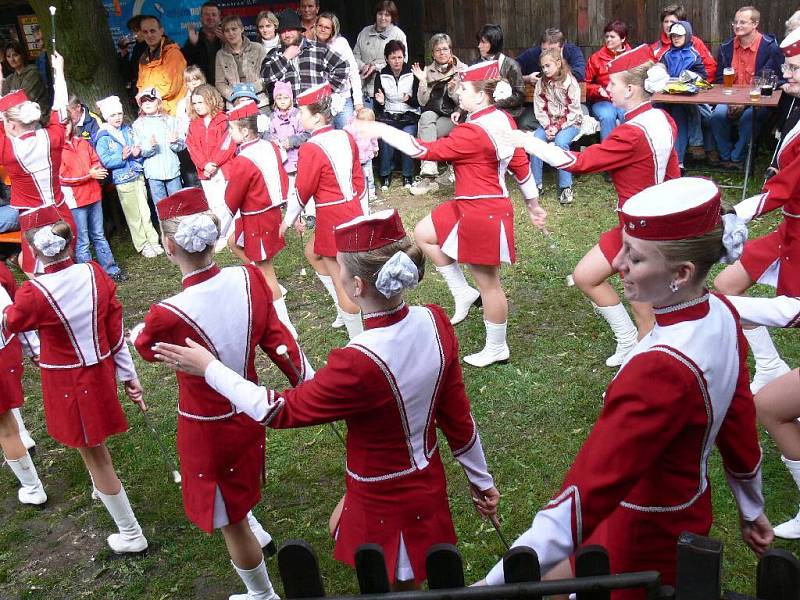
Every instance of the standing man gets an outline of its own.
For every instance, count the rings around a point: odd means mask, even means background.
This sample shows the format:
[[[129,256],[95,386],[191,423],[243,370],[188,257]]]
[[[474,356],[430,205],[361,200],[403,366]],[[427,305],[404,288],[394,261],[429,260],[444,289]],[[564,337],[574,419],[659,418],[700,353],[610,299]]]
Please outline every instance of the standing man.
[[[308,40],[303,35],[305,29],[301,23],[300,17],[295,11],[288,9],[279,14],[278,32],[281,40],[282,52],[274,52],[265,59],[261,69],[261,74],[265,81],[265,87],[270,87],[280,80],[292,84],[294,98],[314,86],[328,82],[338,94],[348,80],[348,63],[342,56],[327,47]]]
[[[137,86],[138,90],[153,87],[161,94],[164,111],[170,115],[174,116],[177,102],[186,95],[187,91],[183,76],[187,64],[177,44],[165,36],[163,27],[157,16],[147,16],[142,18],[140,26],[141,33],[147,45],[147,49],[140,58],[139,71]]]
[[[721,45],[718,52],[715,83],[723,83],[723,69],[733,67],[735,71],[734,85],[749,85],[753,77],[768,69],[780,77],[784,57],[774,37],[758,31],[760,12],[754,6],[744,6],[737,11],[732,24],[734,36]],[[753,130],[753,108],[720,104],[715,106],[711,116],[710,123],[722,167],[729,170],[742,171],[744,159]],[[763,125],[769,117],[770,110],[759,110],[757,126]],[[735,146],[731,140],[731,128],[734,124],[738,127],[739,136]],[[784,83],[783,79],[779,79],[779,84]]]
[[[213,83],[215,79],[215,66],[216,54],[223,44],[221,21],[221,12],[217,2],[209,1],[202,4],[200,13],[201,19],[201,29],[199,33],[191,23],[187,29],[188,35],[187,40],[182,49],[183,54],[187,63],[197,65],[204,73],[207,81]]]
[[[300,0],[299,7],[301,20],[301,24],[305,29],[304,35],[307,40],[316,41],[316,34],[315,30],[316,22],[319,11],[319,0]]]

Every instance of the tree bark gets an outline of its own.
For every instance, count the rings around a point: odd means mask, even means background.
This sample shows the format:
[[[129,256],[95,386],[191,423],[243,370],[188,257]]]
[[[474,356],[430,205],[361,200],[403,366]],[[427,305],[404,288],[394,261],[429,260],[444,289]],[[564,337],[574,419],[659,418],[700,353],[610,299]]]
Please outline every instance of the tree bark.
[[[65,71],[69,93],[75,93],[91,110],[96,111],[95,102],[110,95],[118,95],[123,101],[123,105],[128,110],[127,94],[119,67],[119,58],[109,30],[107,12],[101,0],[29,0],[42,28],[47,51],[52,52],[52,27],[49,6],[55,6],[57,10],[55,17],[56,35],[56,50],[65,58]]]

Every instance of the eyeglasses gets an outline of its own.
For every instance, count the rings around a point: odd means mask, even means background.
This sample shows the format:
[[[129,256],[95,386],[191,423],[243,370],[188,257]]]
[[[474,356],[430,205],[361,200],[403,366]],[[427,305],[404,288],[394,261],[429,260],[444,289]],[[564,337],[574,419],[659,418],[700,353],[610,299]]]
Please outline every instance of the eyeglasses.
[[[781,71],[784,75],[788,75],[796,73],[800,69],[800,65],[785,63],[781,65]]]
[[[439,47],[441,48],[437,48],[433,49],[433,53],[438,54],[443,54],[448,53],[451,51],[449,47]]]

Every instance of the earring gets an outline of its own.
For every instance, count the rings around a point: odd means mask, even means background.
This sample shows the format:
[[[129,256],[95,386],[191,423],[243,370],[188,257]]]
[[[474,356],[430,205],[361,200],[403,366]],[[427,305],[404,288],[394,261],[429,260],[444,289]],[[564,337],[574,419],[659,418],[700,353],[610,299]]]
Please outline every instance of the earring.
[[[677,283],[673,280],[674,281],[671,281],[669,285],[669,289],[674,293],[676,293],[679,289],[679,287]]]

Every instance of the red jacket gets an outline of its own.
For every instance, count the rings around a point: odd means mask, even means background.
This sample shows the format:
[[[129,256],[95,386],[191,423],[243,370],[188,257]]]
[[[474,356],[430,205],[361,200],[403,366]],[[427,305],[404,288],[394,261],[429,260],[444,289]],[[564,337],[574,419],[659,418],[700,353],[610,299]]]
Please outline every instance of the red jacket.
[[[614,59],[619,54],[612,53],[605,45],[602,48],[590,56],[586,68],[586,96],[588,102],[609,101],[608,97],[605,97],[600,94],[600,89],[605,87],[609,84],[608,66],[608,62]],[[627,51],[632,48],[626,43],[622,51]]]
[[[692,44],[699,54],[706,70],[708,81],[713,81],[717,66],[717,62],[704,42],[697,36],[693,32],[692,37]],[[663,55],[671,46],[671,41],[667,35],[662,31],[660,39],[649,45],[657,62]]]
[[[228,119],[225,113],[220,112],[211,118],[207,128],[203,117],[198,117],[191,121],[186,140],[186,144],[190,155],[197,169],[200,180],[208,179],[203,172],[204,166],[210,162],[220,167],[232,158],[236,151],[236,145],[230,137],[228,131]]]
[[[99,182],[88,173],[92,167],[102,167],[99,157],[90,143],[83,138],[74,136],[70,139],[66,139],[63,147],[60,171],[60,180],[66,203],[69,208],[78,208],[90,205],[101,200],[102,192]]]

